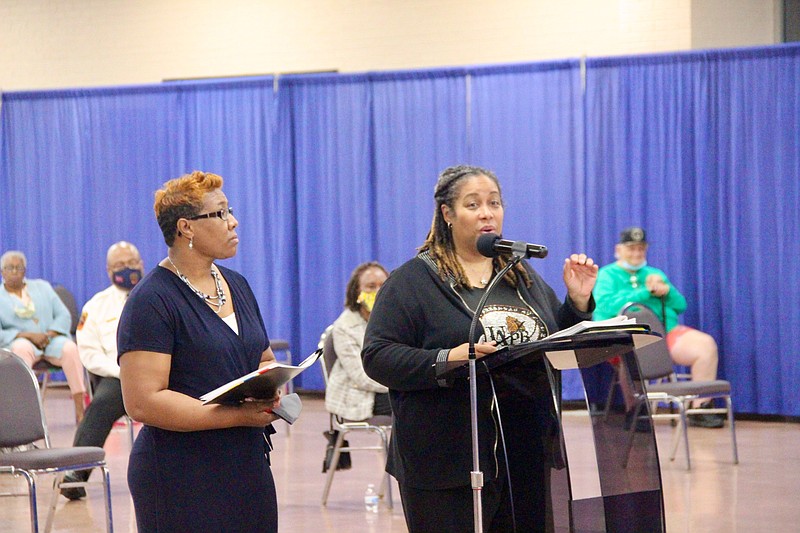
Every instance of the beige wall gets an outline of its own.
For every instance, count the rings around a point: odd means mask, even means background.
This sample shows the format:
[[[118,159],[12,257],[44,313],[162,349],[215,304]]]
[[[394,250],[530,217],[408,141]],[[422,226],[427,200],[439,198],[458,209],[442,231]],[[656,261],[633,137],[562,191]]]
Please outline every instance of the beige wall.
[[[780,41],[782,37],[781,3],[770,0],[693,0],[691,18],[692,35],[691,42],[692,49],[769,45]]]
[[[778,0],[229,0],[0,0],[0,90],[11,90],[151,83],[166,79],[246,75],[320,70],[361,71],[536,61],[581,56],[600,56],[688,50],[699,48],[777,43],[775,24]]]

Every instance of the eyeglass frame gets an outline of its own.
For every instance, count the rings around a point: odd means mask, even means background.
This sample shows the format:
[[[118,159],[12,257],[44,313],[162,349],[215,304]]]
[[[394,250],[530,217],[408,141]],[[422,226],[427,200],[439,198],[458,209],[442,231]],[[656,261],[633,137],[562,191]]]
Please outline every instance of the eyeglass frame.
[[[194,221],[199,219],[210,218],[219,218],[224,221],[227,221],[229,216],[233,214],[233,209],[230,205],[226,208],[216,211],[197,215],[195,215],[186,219],[190,221]]]
[[[26,272],[26,266],[22,265],[18,266],[19,265],[5,265],[7,266],[3,266],[1,270],[5,272]]]

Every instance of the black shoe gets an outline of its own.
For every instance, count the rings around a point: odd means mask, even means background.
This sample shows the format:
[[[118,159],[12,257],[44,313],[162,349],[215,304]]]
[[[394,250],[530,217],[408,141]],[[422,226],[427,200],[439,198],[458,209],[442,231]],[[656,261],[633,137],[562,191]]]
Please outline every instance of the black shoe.
[[[688,426],[710,428],[723,428],[725,418],[715,414],[691,414],[687,416]]]
[[[67,488],[61,488],[61,494],[70,500],[77,500],[86,497],[86,492],[84,487],[71,487]],[[62,482],[68,483],[69,482],[81,482],[85,480],[75,472],[68,472],[64,477]]]

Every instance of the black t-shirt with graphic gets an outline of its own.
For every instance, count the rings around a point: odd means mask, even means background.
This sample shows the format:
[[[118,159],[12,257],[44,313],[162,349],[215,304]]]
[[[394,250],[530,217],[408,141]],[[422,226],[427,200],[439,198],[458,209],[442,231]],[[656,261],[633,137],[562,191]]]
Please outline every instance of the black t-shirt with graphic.
[[[508,346],[538,340],[548,335],[547,326],[535,311],[523,301],[517,290],[506,283],[501,282],[492,290],[479,318],[485,334],[480,340],[496,341],[498,347]],[[465,304],[474,312],[486,289],[477,288],[467,289],[460,287],[455,290],[461,297]]]
[[[516,289],[501,280],[492,290],[480,315],[480,322],[485,333],[478,341],[496,341],[498,348],[539,340],[550,334],[546,325],[536,312],[524,301]],[[549,390],[543,361],[527,361],[524,365],[515,365],[493,375],[502,392],[498,394],[508,400],[518,395],[520,398],[528,396],[533,389]],[[474,312],[487,289],[456,287],[456,291],[467,306]],[[510,374],[516,378],[508,381],[504,378]],[[527,394],[523,394],[522,388],[527,389]]]

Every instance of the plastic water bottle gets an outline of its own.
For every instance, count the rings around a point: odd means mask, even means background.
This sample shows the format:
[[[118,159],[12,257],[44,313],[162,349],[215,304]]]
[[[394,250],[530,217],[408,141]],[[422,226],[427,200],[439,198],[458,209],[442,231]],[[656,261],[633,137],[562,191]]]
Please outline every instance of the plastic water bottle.
[[[365,508],[366,512],[371,513],[378,513],[379,497],[377,493],[373,484],[369,484],[366,489],[364,496],[364,500]]]

